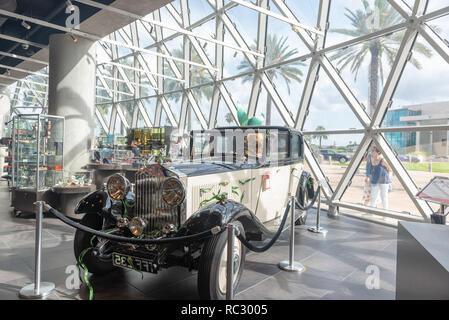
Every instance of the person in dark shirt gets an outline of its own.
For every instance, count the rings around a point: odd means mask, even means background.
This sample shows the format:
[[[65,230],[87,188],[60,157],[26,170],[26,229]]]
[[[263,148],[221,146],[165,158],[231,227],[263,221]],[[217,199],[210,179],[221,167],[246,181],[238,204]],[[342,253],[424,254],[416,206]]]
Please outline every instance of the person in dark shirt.
[[[134,158],[139,158],[141,154],[141,152],[138,146],[137,145],[137,141],[133,140],[131,143],[131,146],[133,154],[134,154]]]
[[[366,176],[369,176],[371,185],[370,205],[373,207],[376,207],[376,201],[380,193],[382,204],[383,209],[388,209],[388,196],[389,186],[391,182],[390,174],[392,170],[388,163],[384,159],[379,149],[374,146],[371,151],[370,163],[369,168],[367,165],[367,171]]]

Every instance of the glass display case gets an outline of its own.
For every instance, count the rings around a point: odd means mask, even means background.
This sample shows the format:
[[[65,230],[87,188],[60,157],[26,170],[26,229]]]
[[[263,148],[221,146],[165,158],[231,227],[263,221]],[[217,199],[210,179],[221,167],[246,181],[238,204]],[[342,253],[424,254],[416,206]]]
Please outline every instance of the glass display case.
[[[14,117],[13,122],[13,188],[16,190],[23,190],[41,192],[48,190],[63,179],[63,162],[64,118],[62,117],[43,115],[19,115]]]
[[[73,188],[90,187],[93,183],[93,171],[89,170],[84,170],[86,171],[79,171],[75,172],[71,171],[64,171],[63,174],[63,179],[58,181],[55,187],[60,188]]]

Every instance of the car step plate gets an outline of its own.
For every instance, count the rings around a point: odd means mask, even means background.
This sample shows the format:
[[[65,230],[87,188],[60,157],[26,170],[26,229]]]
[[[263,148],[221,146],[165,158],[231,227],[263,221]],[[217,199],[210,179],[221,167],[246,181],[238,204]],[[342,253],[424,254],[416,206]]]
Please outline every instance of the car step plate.
[[[131,256],[114,252],[112,257],[113,257],[112,261],[114,266],[117,266],[123,268],[128,269],[156,274],[158,270],[157,265],[153,264],[152,260],[144,259],[139,257]]]

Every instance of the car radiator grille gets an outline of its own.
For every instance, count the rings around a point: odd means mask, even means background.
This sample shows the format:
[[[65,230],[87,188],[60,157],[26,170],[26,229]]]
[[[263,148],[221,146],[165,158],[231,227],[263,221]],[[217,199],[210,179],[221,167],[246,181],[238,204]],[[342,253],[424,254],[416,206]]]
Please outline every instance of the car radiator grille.
[[[136,174],[135,185],[135,216],[139,217],[147,221],[147,226],[146,231],[161,230],[167,223],[174,224],[178,229],[179,225],[179,207],[171,207],[165,203],[162,197],[162,184],[168,177],[160,177],[150,176],[145,172],[139,172]]]

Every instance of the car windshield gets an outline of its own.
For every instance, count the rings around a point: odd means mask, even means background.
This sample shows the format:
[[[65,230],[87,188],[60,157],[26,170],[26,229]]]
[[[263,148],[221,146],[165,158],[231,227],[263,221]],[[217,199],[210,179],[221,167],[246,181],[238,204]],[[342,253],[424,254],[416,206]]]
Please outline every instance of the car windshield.
[[[269,161],[287,158],[289,153],[288,142],[289,133],[286,131],[280,131],[272,129],[262,129],[232,130],[225,129],[221,130],[199,131],[192,133],[191,152],[191,158],[196,161],[220,164],[234,164],[256,163],[260,164]]]

